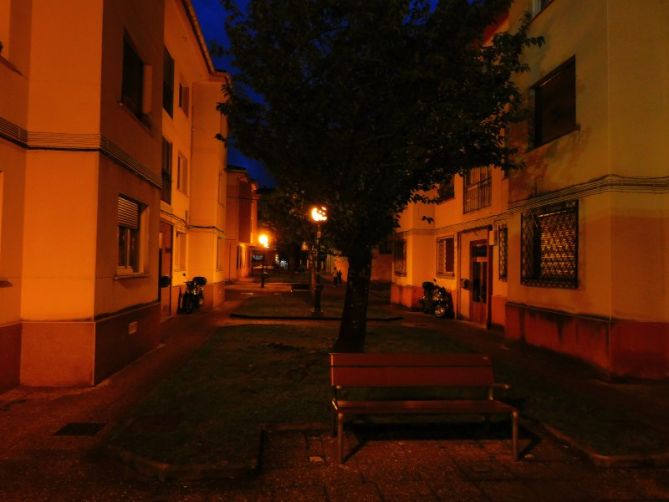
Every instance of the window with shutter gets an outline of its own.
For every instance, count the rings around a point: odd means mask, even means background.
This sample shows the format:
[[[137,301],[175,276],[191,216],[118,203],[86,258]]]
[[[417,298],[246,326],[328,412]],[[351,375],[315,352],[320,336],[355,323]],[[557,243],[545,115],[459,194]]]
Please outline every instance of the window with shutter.
[[[141,208],[140,204],[124,196],[119,195],[117,205],[118,243],[118,253],[117,270],[122,273],[135,273],[140,271],[140,236]]]

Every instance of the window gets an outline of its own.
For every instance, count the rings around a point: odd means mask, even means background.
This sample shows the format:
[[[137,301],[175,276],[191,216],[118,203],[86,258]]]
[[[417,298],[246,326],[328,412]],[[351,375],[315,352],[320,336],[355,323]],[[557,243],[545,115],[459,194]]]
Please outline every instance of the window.
[[[179,152],[177,160],[177,189],[186,194],[188,193],[188,160]]]
[[[162,159],[161,176],[162,180],[161,199],[162,200],[169,204],[171,203],[172,171],[172,144],[164,138],[162,140]]]
[[[179,271],[183,271],[187,269],[186,261],[187,255],[187,237],[186,233],[177,231],[176,234],[175,246],[176,250],[175,257],[175,269]]]
[[[406,240],[402,239],[396,239],[393,244],[393,261],[394,273],[397,275],[406,275]]]
[[[438,190],[438,197],[440,202],[451,199],[455,197],[454,176],[452,175],[448,175],[447,179],[439,185]]]
[[[143,110],[144,72],[144,65],[142,61],[127,37],[124,38],[123,62],[122,87],[122,103],[136,116],[141,117]]]
[[[473,168],[466,172],[464,176],[464,183],[463,212],[466,213],[490,206],[491,202],[491,188],[492,180],[490,167]]]
[[[142,207],[139,203],[119,194],[117,205],[118,233],[118,253],[117,272],[122,273],[135,273],[140,272],[140,249],[141,245],[140,241],[141,237],[140,230]]]
[[[180,83],[179,86],[178,103],[179,107],[184,113],[187,117],[189,114],[189,87],[182,83]]]
[[[575,73],[575,60],[573,57],[531,88],[534,96],[534,119],[532,139],[532,144],[536,147],[551,141],[576,129],[576,96]]]
[[[437,240],[437,274],[442,275],[454,275],[454,240],[453,236]]]
[[[166,49],[164,49],[163,68],[163,107],[167,113],[171,116],[173,115],[174,89],[174,60]]]
[[[526,285],[553,287],[576,288],[578,284],[577,264],[578,260],[578,201],[569,201],[533,209],[524,212],[521,219],[521,282]]]
[[[507,268],[508,246],[508,231],[506,225],[500,225],[498,228],[498,249],[499,269],[498,274],[500,280],[507,280]]]

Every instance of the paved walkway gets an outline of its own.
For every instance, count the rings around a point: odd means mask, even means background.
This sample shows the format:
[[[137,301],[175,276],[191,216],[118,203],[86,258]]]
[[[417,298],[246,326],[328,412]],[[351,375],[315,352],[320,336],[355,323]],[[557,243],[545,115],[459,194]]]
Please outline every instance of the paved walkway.
[[[669,500],[669,468],[599,469],[573,449],[546,436],[537,437],[529,454],[520,462],[512,461],[508,439],[482,439],[475,434],[461,433],[448,437],[436,430],[393,426],[366,428],[363,423],[349,430],[346,440],[350,458],[341,467],[335,460],[335,442],[327,431],[306,429],[272,430],[265,435],[261,472],[246,479],[164,483],[138,478],[135,473],[102,454],[100,446],[112,426],[125,418],[131,406],[148,393],[157,383],[187,359],[222,324],[228,323],[227,315],[233,304],[221,312],[179,317],[163,325],[163,344],[93,389],[80,390],[16,389],[0,395],[0,501],[69,500],[583,500]],[[587,385],[611,398],[637,407],[644,420],[656,427],[668,426],[666,386],[639,384],[611,385],[595,379],[593,373],[581,365],[566,366],[552,364],[550,355],[528,357],[517,347],[507,346],[501,338],[460,323],[440,321],[420,314],[406,313],[404,323],[408,330],[416,325],[436,322],[493,355],[530,366],[538,377],[563,378],[565,385]],[[98,434],[88,437],[57,436],[53,433],[69,422],[97,422],[105,425]]]

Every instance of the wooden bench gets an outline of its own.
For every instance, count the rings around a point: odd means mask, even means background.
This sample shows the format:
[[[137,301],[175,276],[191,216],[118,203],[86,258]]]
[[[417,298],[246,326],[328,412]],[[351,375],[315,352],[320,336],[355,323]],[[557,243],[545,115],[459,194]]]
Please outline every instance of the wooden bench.
[[[332,390],[333,434],[337,434],[339,463],[343,463],[343,427],[345,417],[359,415],[429,414],[483,415],[487,419],[493,415],[510,415],[512,424],[512,450],[514,459],[518,459],[518,412],[516,408],[494,398],[494,388],[509,389],[508,385],[494,383],[492,363],[487,355],[458,353],[452,354],[361,353],[330,353],[330,378]],[[346,400],[339,397],[342,390],[356,388],[390,388],[395,387],[422,387],[479,388],[483,390],[479,399],[357,400]]]

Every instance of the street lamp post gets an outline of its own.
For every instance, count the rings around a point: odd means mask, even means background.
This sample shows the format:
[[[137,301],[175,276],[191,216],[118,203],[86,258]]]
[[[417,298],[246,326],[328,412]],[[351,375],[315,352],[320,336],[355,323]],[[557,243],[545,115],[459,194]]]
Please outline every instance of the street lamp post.
[[[317,229],[315,245],[312,249],[312,281],[314,285],[314,305],[311,316],[318,317],[322,316],[321,303],[321,294],[323,286],[321,282],[320,271],[318,265],[318,253],[320,248],[321,228],[321,223],[327,221],[327,210],[325,206],[313,206],[310,211],[311,220],[317,224]]]
[[[259,242],[265,249],[262,260],[261,267],[261,283],[260,287],[263,288],[265,287],[265,263],[267,250],[269,247],[269,236],[264,233],[258,237]]]

